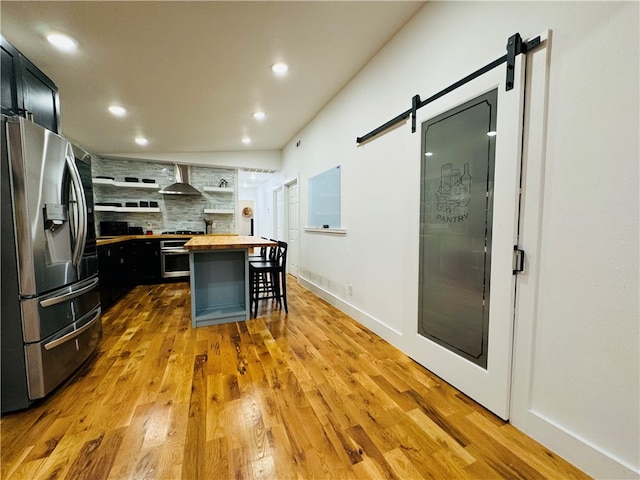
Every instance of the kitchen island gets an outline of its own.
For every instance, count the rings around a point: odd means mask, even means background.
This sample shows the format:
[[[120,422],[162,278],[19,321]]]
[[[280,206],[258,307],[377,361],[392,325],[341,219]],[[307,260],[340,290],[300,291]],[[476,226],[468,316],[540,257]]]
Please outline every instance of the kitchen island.
[[[219,233],[197,234],[168,234],[134,234],[111,236],[96,236],[96,242],[97,246],[107,245],[121,243],[134,240],[153,240],[190,239],[197,235],[200,236],[239,236],[235,233]]]
[[[275,242],[252,236],[195,236],[183,246],[189,253],[192,317],[192,326],[196,327],[238,321],[248,320],[250,315],[248,250],[252,248],[276,245]]]

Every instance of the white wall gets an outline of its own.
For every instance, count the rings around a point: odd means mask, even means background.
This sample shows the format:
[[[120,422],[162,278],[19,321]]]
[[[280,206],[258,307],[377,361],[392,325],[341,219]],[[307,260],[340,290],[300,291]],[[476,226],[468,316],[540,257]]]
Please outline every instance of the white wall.
[[[237,221],[236,224],[237,225],[236,232],[240,235],[246,236],[251,235],[251,223],[252,217],[245,217],[242,213],[244,208],[250,208],[253,212],[255,209],[254,200],[242,200],[238,199],[238,206],[236,214]],[[255,232],[255,225],[254,230]]]
[[[304,283],[403,350],[407,328],[415,323],[418,244],[419,161],[413,154],[418,139],[406,124],[359,148],[354,139],[409,108],[412,95],[427,97],[503,54],[507,38],[517,31],[526,39],[549,29],[554,30],[550,48],[537,56],[530,115],[532,137],[526,147],[525,186],[521,241],[527,251],[527,273],[521,277],[518,295],[511,422],[591,474],[603,478],[635,477],[640,473],[639,408],[640,356],[638,260],[639,64],[638,58],[639,4],[635,2],[429,2],[283,151],[282,179],[299,175],[301,227],[307,219],[307,182],[310,177],[336,165],[342,166],[342,220],[349,233],[344,237],[303,233],[300,239],[300,277]],[[259,200],[270,206],[273,184],[262,187]],[[543,70],[547,53],[550,57],[547,98]],[[348,295],[348,284],[353,285],[353,296]]]
[[[274,191],[285,179],[283,172],[279,172],[270,177],[256,192],[254,215],[254,235],[269,238],[275,238],[276,234],[274,227]]]

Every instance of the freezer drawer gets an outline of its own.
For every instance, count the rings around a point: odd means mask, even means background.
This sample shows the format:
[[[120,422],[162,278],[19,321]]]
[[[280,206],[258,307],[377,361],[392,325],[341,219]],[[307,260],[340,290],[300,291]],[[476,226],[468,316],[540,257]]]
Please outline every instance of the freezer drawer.
[[[101,310],[99,305],[74,324],[40,342],[26,345],[25,351],[29,397],[32,400],[43,397],[61,383],[87,359],[96,349],[102,337]]]
[[[25,343],[39,342],[82,318],[100,303],[99,282],[98,276],[96,275],[88,279],[57,290],[48,294],[35,298],[23,299],[21,303],[23,324],[23,334]]]

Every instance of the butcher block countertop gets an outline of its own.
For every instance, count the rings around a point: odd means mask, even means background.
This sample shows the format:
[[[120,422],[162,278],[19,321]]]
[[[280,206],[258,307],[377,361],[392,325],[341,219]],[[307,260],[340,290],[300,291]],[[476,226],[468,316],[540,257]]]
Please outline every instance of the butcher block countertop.
[[[98,237],[96,242],[98,246],[114,244],[130,240],[140,240],[159,239],[163,240],[180,239],[188,239],[198,237],[213,237],[222,236],[226,237],[233,236],[237,236],[237,234],[229,233],[216,233],[212,234],[164,234],[142,235],[127,235]]]
[[[184,246],[185,249],[194,251],[222,249],[232,249],[249,248],[275,245],[275,242],[254,236],[222,235],[217,236],[209,235],[198,235],[191,238]]]

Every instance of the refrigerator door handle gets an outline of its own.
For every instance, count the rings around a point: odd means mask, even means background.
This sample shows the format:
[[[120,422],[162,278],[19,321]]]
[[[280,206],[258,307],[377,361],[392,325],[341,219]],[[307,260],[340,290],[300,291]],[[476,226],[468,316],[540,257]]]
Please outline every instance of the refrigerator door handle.
[[[81,327],[59,338],[43,345],[45,350],[50,350],[62,344],[67,342],[80,335],[87,330],[92,327],[94,323],[100,319],[101,309],[99,306],[95,311],[94,317],[87,323]]]
[[[40,301],[40,305],[43,307],[47,307],[68,301],[69,300],[79,296],[91,290],[96,287],[99,281],[98,276],[86,284],[80,285],[78,289],[74,291],[71,286],[69,291],[64,294],[57,296],[45,299]]]
[[[75,159],[71,145],[68,143],[66,153],[66,163],[71,176],[71,181],[76,199],[77,210],[78,214],[77,224],[76,241],[72,256],[72,264],[78,268],[83,255],[86,243],[87,229],[87,208],[86,201],[80,175],[75,164]]]

